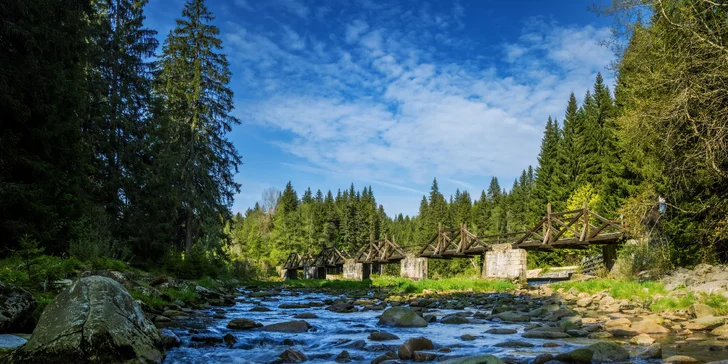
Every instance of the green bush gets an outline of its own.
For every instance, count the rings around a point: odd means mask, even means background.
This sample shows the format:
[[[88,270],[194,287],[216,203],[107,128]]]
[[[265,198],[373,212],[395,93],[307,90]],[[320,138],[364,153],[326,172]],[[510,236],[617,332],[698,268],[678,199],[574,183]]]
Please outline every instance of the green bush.
[[[179,300],[183,302],[191,302],[197,299],[197,293],[191,289],[184,289],[170,288],[163,292],[170,297],[172,301]]]

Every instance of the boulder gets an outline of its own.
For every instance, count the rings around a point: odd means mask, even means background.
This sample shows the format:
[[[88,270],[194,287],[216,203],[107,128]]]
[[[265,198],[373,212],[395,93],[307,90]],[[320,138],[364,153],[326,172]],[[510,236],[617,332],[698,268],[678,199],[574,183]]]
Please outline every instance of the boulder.
[[[506,342],[499,343],[494,345],[495,347],[508,348],[528,348],[536,346],[532,343],[520,341],[508,341]]]
[[[488,354],[487,355],[473,356],[474,357],[456,358],[452,359],[441,362],[443,364],[506,364],[498,358],[492,355]]]
[[[342,313],[351,313],[356,312],[358,311],[353,302],[338,302],[326,308],[328,310],[333,312]]]
[[[304,362],[308,359],[307,358],[303,353],[294,349],[288,349],[278,356],[285,363],[297,363]]]
[[[465,317],[454,315],[449,315],[440,320],[440,323],[445,324],[464,324],[471,323],[469,319]]]
[[[716,328],[711,331],[710,334],[714,336],[724,337],[728,337],[728,325],[723,325],[721,326]]]
[[[413,358],[412,358],[414,362],[425,362],[434,361],[437,357],[437,355],[433,353],[428,353],[419,351],[415,351],[417,352],[414,352]]]
[[[272,310],[264,306],[257,306],[250,309],[251,312],[269,312]]]
[[[696,303],[691,306],[688,311],[691,316],[695,318],[699,318],[709,316],[715,316],[716,313],[714,309],[707,305],[703,304]]]
[[[161,329],[160,332],[161,341],[164,349],[166,350],[172,348],[177,347],[181,345],[181,341],[175,333],[168,329]]]
[[[239,319],[234,319],[230,321],[227,325],[228,330],[229,329],[236,330],[247,330],[252,329],[256,327],[260,327],[262,325],[260,324],[248,319],[241,318]]]
[[[303,320],[294,321],[282,322],[263,326],[262,329],[263,331],[272,332],[301,333],[306,332],[312,327],[309,323]]]
[[[158,363],[163,359],[163,346],[158,329],[145,317],[139,306],[131,296],[119,283],[112,279],[98,276],[90,276],[78,280],[72,285],[60,293],[53,302],[46,307],[33,334],[27,344],[13,354],[13,359],[15,363],[32,362],[69,362],[80,363],[84,362],[115,363],[132,361]]]
[[[570,338],[570,336],[564,332],[560,328],[548,327],[540,327],[524,332],[521,337],[528,338],[551,339]]]
[[[38,304],[32,294],[22,289],[11,286],[0,282],[0,334],[11,332],[28,332],[32,331],[32,314]]]
[[[648,335],[649,334],[644,334],[644,333],[634,337],[629,342],[635,345],[648,346],[654,343],[655,339]]]
[[[312,313],[302,313],[300,314],[295,315],[292,317],[299,319],[315,319],[319,317],[316,314]]]
[[[647,349],[638,355],[639,358],[647,360],[652,359],[661,359],[662,357],[662,347],[659,343],[655,343],[655,344],[650,345]]]
[[[470,334],[465,334],[460,336],[461,340],[466,341],[472,341],[476,340],[476,337]]]
[[[582,321],[582,317],[580,316],[570,316],[562,318],[559,322],[559,327],[560,327],[564,330],[580,329],[583,326]]]
[[[626,361],[629,358],[629,354],[627,350],[615,343],[611,342],[599,342],[589,346],[577,349],[567,353],[557,355],[556,360],[569,363],[595,363],[618,362]]]
[[[377,325],[400,327],[426,327],[427,323],[423,318],[418,315],[411,309],[402,307],[393,307],[384,311],[379,320]]]
[[[705,316],[696,319],[692,322],[706,327],[706,329],[711,330],[716,328],[725,324],[726,317],[716,316]]]
[[[351,357],[348,351],[345,350],[335,357],[334,361],[340,363],[350,362],[351,361]]]
[[[416,351],[429,350],[434,350],[434,346],[432,342],[428,339],[423,337],[419,337],[410,339],[400,346],[398,352],[398,357],[403,360],[409,360],[414,358],[414,354]]]
[[[399,338],[398,336],[390,333],[378,331],[374,331],[376,332],[372,332],[369,336],[368,339],[374,341],[381,341],[398,340]]]
[[[486,331],[484,332],[486,333],[496,335],[505,335],[516,334],[518,330],[513,329],[503,328],[494,328]]]
[[[664,359],[664,363],[682,364],[689,363],[698,363],[699,361],[694,358],[688,356],[682,355],[674,355]]]
[[[631,326],[631,330],[637,332],[641,334],[666,334],[670,333],[670,330],[652,320],[645,320],[633,322]]]

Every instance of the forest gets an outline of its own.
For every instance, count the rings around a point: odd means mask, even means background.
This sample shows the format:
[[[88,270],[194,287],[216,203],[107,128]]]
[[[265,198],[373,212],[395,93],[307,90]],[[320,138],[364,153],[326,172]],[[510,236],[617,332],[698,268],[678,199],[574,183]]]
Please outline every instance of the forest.
[[[232,201],[239,188],[234,178],[243,159],[226,136],[240,121],[234,117],[229,65],[217,26],[203,0],[188,0],[176,26],[159,46],[155,31],[144,26],[146,0],[73,1],[69,0],[8,1],[0,5],[0,87],[0,108],[3,112],[0,140],[0,258],[36,249],[50,255],[87,260],[113,258],[141,267],[164,267],[172,272],[194,270],[199,274],[268,275],[293,251],[316,253],[324,245],[354,251],[364,244],[388,235],[404,246],[421,245],[436,232],[438,224],[450,227],[463,223],[477,235],[522,231],[535,224],[550,202],[556,212],[585,204],[607,218],[620,219],[645,246],[640,252],[629,251],[644,267],[660,263],[670,267],[728,260],[728,51],[728,8],[718,3],[699,0],[617,0],[596,10],[615,19],[614,36],[609,43],[619,57],[612,67],[617,83],[610,89],[600,73],[578,103],[574,93],[565,101],[564,115],[543,115],[546,122],[537,166],[525,166],[520,177],[511,182],[495,178],[481,191],[460,191],[445,197],[434,178],[429,195],[422,197],[417,216],[387,215],[370,186],[332,191],[295,191],[290,183],[281,190],[266,189],[259,203],[242,213],[232,213]],[[480,268],[476,258],[434,262],[429,266],[434,277],[474,273]],[[529,266],[542,267],[576,263],[590,251],[529,254]],[[668,201],[665,214],[656,212],[660,195]]]

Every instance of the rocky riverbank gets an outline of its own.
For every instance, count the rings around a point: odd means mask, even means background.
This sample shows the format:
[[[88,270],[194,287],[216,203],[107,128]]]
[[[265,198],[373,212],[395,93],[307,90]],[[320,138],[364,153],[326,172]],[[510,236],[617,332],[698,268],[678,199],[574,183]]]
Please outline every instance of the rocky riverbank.
[[[725,297],[727,284],[718,283],[727,270],[722,267],[700,266],[693,271],[678,270],[658,283],[592,281],[567,285],[525,286],[502,293],[428,290],[407,294],[389,287],[371,287],[364,289],[299,288],[278,284],[233,288],[236,282],[192,282],[131,272],[103,271],[85,273],[67,287],[45,311],[33,335],[0,335],[0,357],[13,351],[13,362],[62,362],[69,358],[83,362],[160,362],[166,353],[166,362],[191,362],[222,363],[240,361],[266,363],[303,362],[364,362],[379,363],[441,361],[451,362],[496,363],[670,362],[679,363],[709,362],[728,359],[728,324],[718,297]],[[0,322],[5,329],[25,326],[34,304],[26,292],[4,286],[0,300]],[[678,285],[666,289],[676,280],[694,282],[692,286],[711,287],[709,293]],[[675,308],[664,310],[664,302],[677,302]]]

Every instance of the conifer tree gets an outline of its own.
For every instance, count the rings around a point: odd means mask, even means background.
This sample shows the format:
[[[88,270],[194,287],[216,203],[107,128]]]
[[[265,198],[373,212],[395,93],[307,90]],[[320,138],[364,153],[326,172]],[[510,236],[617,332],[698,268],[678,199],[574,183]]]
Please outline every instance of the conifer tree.
[[[536,175],[536,195],[543,206],[550,202],[556,208],[560,207],[563,203],[557,198],[561,195],[559,181],[557,173],[557,165],[559,161],[560,132],[558,122],[549,117],[546,126],[538,159],[539,164],[535,171]]]
[[[226,55],[221,53],[222,43],[219,37],[219,29],[211,24],[214,18],[205,5],[203,0],[189,0],[184,6],[182,19],[178,19],[175,28],[167,35],[160,61],[161,67],[158,92],[162,97],[172,126],[169,140],[174,141],[173,147],[177,153],[180,184],[180,197],[182,202],[184,221],[185,247],[189,252],[195,238],[199,236],[205,219],[227,218],[234,194],[240,190],[233,177],[241,160],[232,144],[225,136],[239,121],[229,113],[233,110],[233,93],[228,86],[231,75]]]

